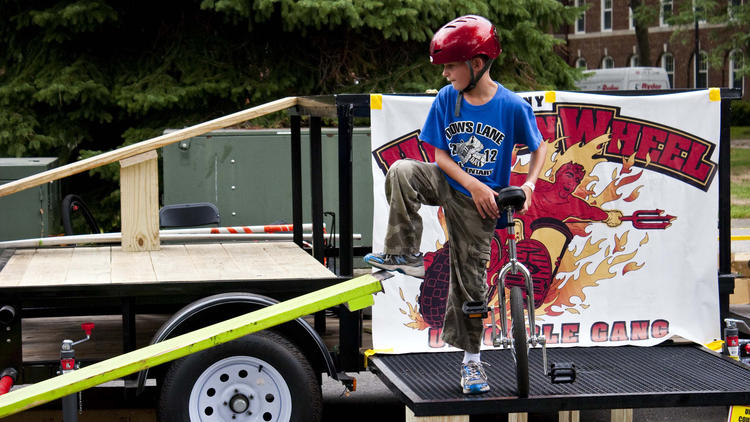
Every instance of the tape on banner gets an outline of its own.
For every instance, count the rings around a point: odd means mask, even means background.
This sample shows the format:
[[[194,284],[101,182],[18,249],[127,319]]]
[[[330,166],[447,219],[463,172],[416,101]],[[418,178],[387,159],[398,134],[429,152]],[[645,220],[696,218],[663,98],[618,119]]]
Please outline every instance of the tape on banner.
[[[555,103],[556,101],[556,92],[554,91],[546,91],[545,94],[545,99],[544,101],[548,103]]]
[[[364,366],[367,370],[369,357],[377,353],[391,353],[393,352],[393,348],[388,348],[390,349],[369,349],[364,352]]]
[[[382,110],[382,94],[371,94],[370,99],[370,106],[372,110]]]
[[[720,88],[710,88],[709,91],[709,98],[711,102],[720,101],[721,99],[721,93]]]

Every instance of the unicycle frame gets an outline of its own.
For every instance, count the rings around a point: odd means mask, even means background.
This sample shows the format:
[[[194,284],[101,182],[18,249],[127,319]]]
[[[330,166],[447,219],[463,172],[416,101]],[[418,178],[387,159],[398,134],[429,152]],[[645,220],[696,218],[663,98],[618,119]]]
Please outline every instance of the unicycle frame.
[[[543,362],[544,374],[548,376],[546,346],[546,340],[542,332],[537,336],[535,321],[535,309],[533,283],[530,270],[517,259],[515,225],[513,221],[514,210],[511,205],[501,210],[507,216],[508,250],[509,262],[504,265],[499,272],[497,289],[495,289],[498,296],[498,303],[500,310],[500,330],[497,329],[496,318],[494,309],[490,309],[492,325],[492,341],[494,347],[510,348],[531,346],[536,347],[541,345],[543,350]],[[513,339],[509,334],[508,328],[505,286],[505,279],[508,274],[520,274],[524,277],[524,287],[526,294],[526,306],[528,314],[528,328],[527,345],[516,345]],[[524,369],[528,372],[528,367]]]

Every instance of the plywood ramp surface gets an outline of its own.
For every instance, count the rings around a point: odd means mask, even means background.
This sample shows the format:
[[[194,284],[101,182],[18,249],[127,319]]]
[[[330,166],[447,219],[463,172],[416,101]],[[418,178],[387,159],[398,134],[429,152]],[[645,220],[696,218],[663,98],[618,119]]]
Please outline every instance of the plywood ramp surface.
[[[63,248],[26,250],[17,250],[0,273],[0,287],[126,283],[176,282],[218,280],[308,279],[322,279],[336,276],[293,242],[263,242],[241,243],[219,243],[162,245],[160,250],[143,252],[125,252],[118,246]]]

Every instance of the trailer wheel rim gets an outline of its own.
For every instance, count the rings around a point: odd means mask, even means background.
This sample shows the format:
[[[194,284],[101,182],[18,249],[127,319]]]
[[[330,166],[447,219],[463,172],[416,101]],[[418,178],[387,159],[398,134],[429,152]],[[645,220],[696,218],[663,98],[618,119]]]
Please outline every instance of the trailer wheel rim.
[[[190,421],[289,421],[291,416],[292,402],[290,390],[283,376],[270,364],[260,359],[249,356],[233,356],[218,361],[203,371],[192,387],[189,402]]]

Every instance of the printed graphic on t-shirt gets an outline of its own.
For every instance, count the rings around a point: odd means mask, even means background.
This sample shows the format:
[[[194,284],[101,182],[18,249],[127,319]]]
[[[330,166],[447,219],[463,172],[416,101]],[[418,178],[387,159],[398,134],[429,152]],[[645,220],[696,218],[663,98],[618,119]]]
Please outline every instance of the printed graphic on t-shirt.
[[[479,169],[489,163],[495,163],[498,153],[497,149],[484,148],[483,144],[479,139],[472,135],[468,141],[457,143],[449,143],[450,152],[452,156],[457,156],[459,165],[469,174],[482,175],[488,176],[492,173],[492,169],[486,170]],[[474,167],[467,167],[468,164]]]
[[[493,172],[499,151],[491,146],[500,146],[505,136],[503,132],[482,122],[460,121],[450,123],[444,130],[451,156],[461,167],[465,171],[469,174],[477,176],[490,176]],[[490,168],[483,168],[490,163]]]

